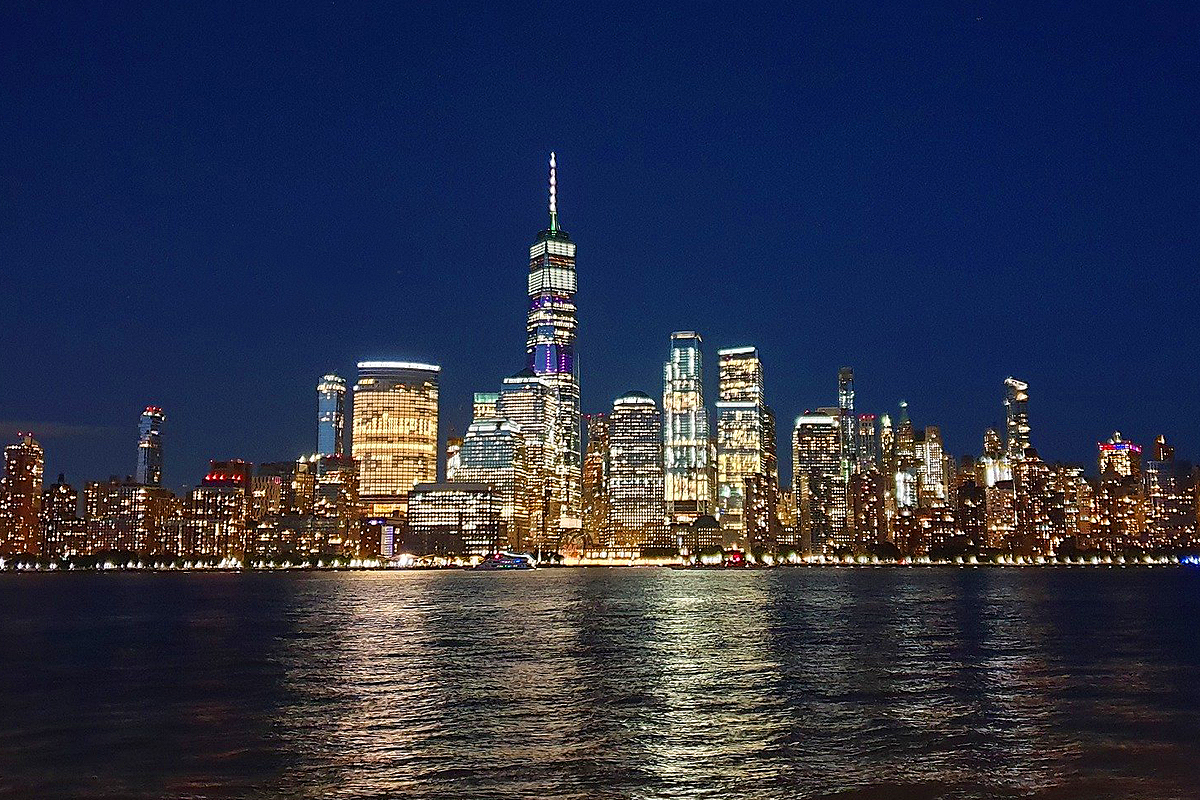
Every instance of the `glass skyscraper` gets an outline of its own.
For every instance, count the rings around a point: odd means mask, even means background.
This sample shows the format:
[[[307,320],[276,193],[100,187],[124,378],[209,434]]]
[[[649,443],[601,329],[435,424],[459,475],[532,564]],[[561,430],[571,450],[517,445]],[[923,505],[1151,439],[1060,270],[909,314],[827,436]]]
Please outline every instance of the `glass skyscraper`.
[[[1009,376],[1004,382],[1006,390],[1005,400],[1007,436],[1007,452],[1011,462],[1024,457],[1024,450],[1030,446],[1030,429],[1028,410],[1028,394],[1029,384]]]
[[[526,346],[526,367],[553,389],[558,398],[558,413],[555,421],[554,452],[560,480],[555,482],[553,500],[557,509],[556,528],[579,528],[581,513],[581,423],[579,377],[576,350],[577,321],[575,299],[577,281],[575,261],[576,246],[558,224],[555,154],[550,159],[549,198],[549,227],[539,233],[529,252],[527,337]]]
[[[660,437],[662,426],[661,416],[653,399],[641,392],[629,392],[614,401],[610,419],[609,478],[610,519],[612,539],[610,555],[621,557],[637,556],[646,548],[662,549],[669,546],[666,536],[665,512],[663,498],[663,454]]]
[[[529,523],[532,499],[530,477],[527,460],[525,440],[518,425],[505,419],[476,419],[470,426],[462,442],[456,467],[447,474],[448,481],[486,484],[492,487],[496,501],[500,504],[501,526],[499,541],[491,544],[498,547],[507,547],[520,551],[527,548],[529,541]]]
[[[318,418],[317,455],[341,456],[343,452],[346,381],[336,374],[331,373],[324,375],[317,387],[318,399]]]
[[[681,330],[672,334],[669,358],[664,365],[663,402],[663,433],[666,505],[671,522],[690,522],[699,516],[715,514],[716,504],[715,473],[709,458],[709,424],[703,396],[702,341],[699,333]]]
[[[138,459],[135,479],[138,484],[152,486],[161,486],[163,465],[162,434],[162,427],[165,421],[165,416],[161,408],[154,406],[147,406],[142,413],[139,424],[139,440]]]
[[[358,364],[359,377],[354,389],[352,437],[352,455],[360,464],[360,498],[371,516],[388,517],[405,515],[408,494],[416,484],[434,482],[437,476],[438,452],[439,365],[394,361],[365,361]]]
[[[768,440],[773,439],[771,422],[764,402],[762,365],[755,347],[739,347],[719,350],[719,398],[717,405],[718,502],[722,527],[726,532],[727,543],[739,542],[744,531],[743,508],[746,478],[758,474],[767,474],[773,463],[767,452]]]

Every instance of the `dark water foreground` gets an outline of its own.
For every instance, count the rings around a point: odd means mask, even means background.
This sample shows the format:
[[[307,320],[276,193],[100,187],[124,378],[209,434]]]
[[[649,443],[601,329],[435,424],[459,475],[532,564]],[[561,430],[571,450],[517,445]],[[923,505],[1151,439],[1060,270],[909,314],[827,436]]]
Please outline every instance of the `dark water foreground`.
[[[759,572],[680,572],[663,569],[566,569],[519,573],[56,574],[0,575],[0,793],[20,797],[867,798],[998,797],[1079,798],[1200,798],[1200,570],[1179,568],[1082,569],[798,568]]]

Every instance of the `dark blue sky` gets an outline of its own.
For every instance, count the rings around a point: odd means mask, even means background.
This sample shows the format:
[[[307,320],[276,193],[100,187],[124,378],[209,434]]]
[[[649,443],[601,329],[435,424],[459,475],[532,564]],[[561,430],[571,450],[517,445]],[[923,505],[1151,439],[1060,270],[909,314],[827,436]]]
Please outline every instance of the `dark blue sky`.
[[[1031,382],[1033,441],[1047,458],[1093,462],[1095,441],[1117,428],[1140,442],[1164,431],[1188,458],[1200,456],[1197,303],[1200,23],[1195,5],[1064,4],[1053,11],[977,2],[859,9],[843,4],[523,7],[298,2],[267,9],[251,4],[93,4],[8,3],[0,14],[0,294],[3,433],[30,423],[47,449],[47,470],[78,482],[133,470],[139,408],[153,402],[167,409],[167,483],[195,484],[210,457],[287,459],[314,447],[315,382],[329,368],[353,378],[353,362],[368,357],[429,359],[443,364],[443,428],[464,429],[473,390],[491,390],[523,364],[527,247],[545,222],[545,155],[559,152],[561,222],[579,244],[583,409],[600,410],[629,387],[658,394],[670,330],[688,327],[704,334],[714,380],[716,347],[758,344],[782,432],[802,409],[834,403],[838,365],[856,367],[860,410],[888,411],[907,398],[916,424],[940,424],[953,452],[977,452],[983,427],[1002,420],[1002,379],[1011,373]]]

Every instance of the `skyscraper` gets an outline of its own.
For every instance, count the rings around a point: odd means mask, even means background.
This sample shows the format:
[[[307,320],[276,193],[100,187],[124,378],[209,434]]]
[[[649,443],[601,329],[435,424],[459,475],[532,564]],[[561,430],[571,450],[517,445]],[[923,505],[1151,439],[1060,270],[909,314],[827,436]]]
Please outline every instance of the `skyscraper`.
[[[359,379],[354,388],[352,454],[360,466],[360,498],[372,517],[404,516],[408,493],[416,483],[434,482],[437,477],[438,455],[439,365],[394,361],[365,361],[358,364]]]
[[[26,554],[37,555],[41,554],[41,509],[43,494],[44,457],[42,448],[30,433],[21,433],[19,442],[6,446],[3,484],[0,488],[0,555]]]
[[[555,550],[559,542],[561,510],[566,495],[559,437],[561,433],[560,394],[556,386],[544,377],[536,376],[529,368],[504,380],[496,407],[498,416],[514,424],[524,440],[529,474],[529,535],[526,549]]]
[[[323,376],[317,387],[318,399],[318,414],[317,455],[341,456],[343,452],[346,381],[332,372]]]
[[[587,448],[583,468],[583,524],[585,536],[593,552],[607,552],[611,546],[611,540],[609,483],[611,426],[608,414],[599,413],[587,415]]]
[[[857,441],[860,469],[865,470],[870,467],[880,467],[878,436],[876,428],[876,416],[872,414],[859,414],[858,421]]]
[[[1118,430],[1106,442],[1098,443],[1098,465],[1101,475],[1111,470],[1121,477],[1135,477],[1141,479],[1141,468],[1142,450],[1141,446],[1125,440]]]
[[[575,299],[577,280],[575,261],[576,246],[558,224],[556,169],[555,155],[551,152],[549,186],[549,227],[539,233],[529,252],[527,337],[526,344],[526,367],[553,389],[558,399],[558,413],[555,421],[554,452],[559,479],[555,484],[557,517],[554,521],[556,528],[579,528],[581,512],[581,425],[579,376],[576,349],[577,321]]]
[[[1028,412],[1028,384],[1010,376],[1004,382],[1006,389],[1005,401],[1007,438],[1007,452],[1011,462],[1023,458],[1026,450],[1030,445],[1030,428]]]
[[[746,477],[757,474],[767,474],[771,466],[767,451],[768,439],[772,438],[764,397],[762,365],[756,347],[738,347],[719,350],[719,398],[717,405],[718,504],[728,543],[739,543],[744,532],[743,508]]]
[[[499,541],[490,543],[494,547],[508,547],[522,552],[529,546],[529,524],[533,495],[527,458],[526,442],[518,425],[505,419],[476,419],[470,426],[463,440],[455,469],[447,474],[448,481],[485,484],[492,488],[494,497],[500,508],[501,522]]]
[[[669,358],[664,365],[663,399],[665,488],[667,512],[672,522],[690,522],[700,515],[712,515],[715,511],[715,484],[712,465],[709,461],[709,425],[703,397],[702,343],[700,335],[690,331],[672,332]]]
[[[165,421],[165,416],[161,408],[154,406],[147,406],[142,413],[139,425],[139,442],[138,459],[135,479],[138,484],[152,486],[161,486],[163,465],[162,434],[162,427]]]
[[[847,478],[855,470],[858,459],[858,451],[856,421],[854,410],[854,376],[852,367],[841,367],[838,374],[838,394],[841,465],[843,476]]]
[[[810,544],[813,552],[819,553],[852,544],[853,533],[846,528],[846,484],[841,478],[840,418],[837,409],[826,409],[816,413],[809,413],[797,417],[793,432],[793,490],[796,494],[799,522],[803,536]]]
[[[641,392],[633,391],[614,400],[611,417],[609,493],[611,501],[612,548],[615,555],[622,557],[639,555],[645,549],[661,550],[671,545],[667,539],[664,501],[662,449],[660,434],[662,427],[661,415],[653,399]]]

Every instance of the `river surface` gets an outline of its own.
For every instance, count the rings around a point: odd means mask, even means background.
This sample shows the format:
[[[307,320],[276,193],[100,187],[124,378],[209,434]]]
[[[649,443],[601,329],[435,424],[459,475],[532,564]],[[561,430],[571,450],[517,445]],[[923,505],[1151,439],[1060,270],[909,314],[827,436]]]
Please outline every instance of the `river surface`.
[[[408,572],[0,574],[0,795],[38,798],[369,797],[438,798],[1054,798],[1200,798],[1200,570],[1184,568],[799,568],[741,572],[617,568],[545,569],[530,573]]]

